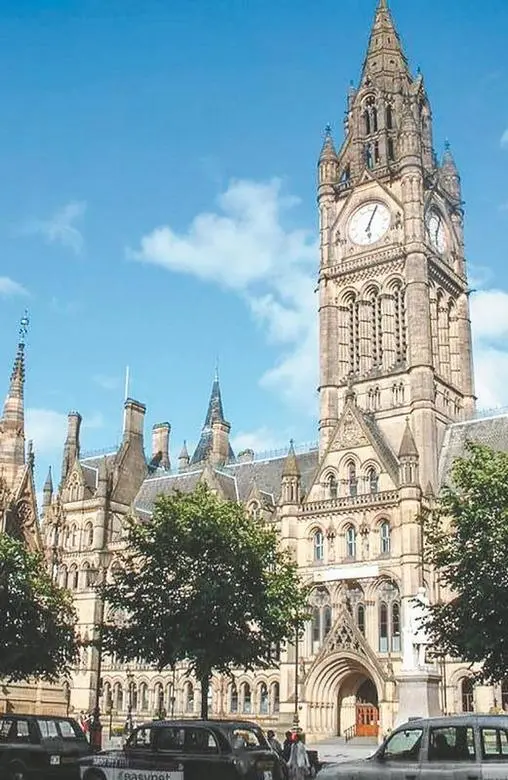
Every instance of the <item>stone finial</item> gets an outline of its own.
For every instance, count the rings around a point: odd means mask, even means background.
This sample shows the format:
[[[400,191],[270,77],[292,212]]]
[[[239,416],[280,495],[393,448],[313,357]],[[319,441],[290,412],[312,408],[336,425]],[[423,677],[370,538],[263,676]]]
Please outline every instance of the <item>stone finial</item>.
[[[419,455],[410,425],[409,418],[406,418],[406,423],[400,447],[399,452],[399,459],[407,458],[418,459]]]
[[[295,451],[293,438],[291,439],[287,457],[286,457],[282,474],[283,477],[293,477],[300,478],[300,471]]]

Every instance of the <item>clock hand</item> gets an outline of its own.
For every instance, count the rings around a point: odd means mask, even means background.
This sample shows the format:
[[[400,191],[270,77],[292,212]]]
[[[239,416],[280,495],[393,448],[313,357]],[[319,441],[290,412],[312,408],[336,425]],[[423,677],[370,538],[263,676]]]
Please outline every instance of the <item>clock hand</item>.
[[[366,228],[366,233],[370,234],[370,229],[376,212],[378,208],[378,205],[376,205],[373,211],[369,221]]]

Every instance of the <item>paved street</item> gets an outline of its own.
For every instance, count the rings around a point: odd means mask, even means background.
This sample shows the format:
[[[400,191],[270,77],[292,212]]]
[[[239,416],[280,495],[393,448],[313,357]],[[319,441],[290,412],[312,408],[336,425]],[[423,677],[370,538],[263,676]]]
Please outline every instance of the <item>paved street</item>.
[[[307,745],[309,749],[318,751],[319,759],[324,762],[344,761],[365,758],[373,753],[377,749],[377,744],[357,743],[349,743],[345,744],[342,739],[336,739],[311,745]]]

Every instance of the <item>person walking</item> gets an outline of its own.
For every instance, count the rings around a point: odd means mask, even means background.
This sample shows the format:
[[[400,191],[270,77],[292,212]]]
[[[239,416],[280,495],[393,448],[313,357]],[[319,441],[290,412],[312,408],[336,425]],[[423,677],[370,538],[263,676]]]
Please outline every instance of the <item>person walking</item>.
[[[267,740],[269,744],[273,751],[277,753],[279,756],[283,756],[283,751],[282,747],[280,743],[277,739],[274,730],[267,730]]]
[[[302,740],[301,734],[297,733],[292,744],[288,764],[290,780],[304,780],[310,776],[311,772],[310,764],[305,745]]]
[[[293,741],[293,737],[292,732],[288,730],[285,733],[285,738],[283,744],[282,752],[282,756],[287,763],[289,760]]]

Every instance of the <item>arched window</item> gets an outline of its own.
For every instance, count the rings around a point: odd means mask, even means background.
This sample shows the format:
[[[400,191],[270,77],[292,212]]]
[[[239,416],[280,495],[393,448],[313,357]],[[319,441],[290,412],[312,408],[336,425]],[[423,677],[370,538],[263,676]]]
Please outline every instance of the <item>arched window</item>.
[[[406,355],[406,324],[405,301],[405,294],[402,287],[399,283],[394,290],[395,324],[395,336],[396,358],[398,362],[404,362]]]
[[[148,700],[148,687],[146,683],[142,682],[139,687],[139,691],[140,711],[144,711],[148,710],[149,705]]]
[[[365,135],[370,135],[371,133],[371,124],[369,111],[367,108],[364,112],[363,116],[364,120],[364,127]]]
[[[174,713],[174,694],[173,685],[171,682],[166,685],[165,694],[166,708],[169,713]]]
[[[157,716],[161,718],[165,717],[166,713],[164,706],[164,691],[162,683],[156,683],[154,687],[154,705],[156,709]]]
[[[355,296],[351,296],[347,301],[347,330],[349,342],[349,372],[354,373],[358,373],[360,369],[360,314],[359,316],[360,305],[358,300]]]
[[[332,610],[330,605],[326,605],[323,609],[323,639],[327,636],[331,630],[332,626]]]
[[[352,559],[356,558],[356,530],[351,524],[346,530],[346,556]]]
[[[358,484],[356,468],[356,464],[352,461],[347,465],[348,483],[348,488],[349,496],[353,497],[357,497],[358,488]]]
[[[235,682],[230,687],[230,713],[238,713],[238,692]]]
[[[367,478],[368,490],[370,494],[374,494],[378,493],[379,483],[379,477],[375,467],[370,467],[367,473]]]
[[[85,531],[85,535],[86,543],[88,547],[92,547],[93,545],[93,524],[90,522],[86,524]]]
[[[389,647],[388,632],[389,631],[388,624],[388,608],[385,602],[381,602],[379,609],[379,646],[380,652],[388,652]]]
[[[137,712],[138,706],[138,690],[136,682],[132,682],[130,690],[130,702],[133,710]]]
[[[365,162],[368,169],[372,169],[374,164],[374,160],[372,150],[372,146],[370,143],[365,145]]]
[[[242,709],[243,713],[251,713],[252,709],[252,702],[251,689],[249,683],[243,683],[242,688]]]
[[[74,590],[78,590],[78,585],[79,573],[76,564],[74,564],[70,567],[69,574],[69,585],[70,589]]]
[[[113,703],[114,708],[118,711],[123,711],[123,702],[124,698],[123,689],[120,683],[118,682],[114,684]]]
[[[271,714],[279,713],[280,707],[280,688],[278,682],[273,682],[270,688]]]
[[[327,490],[329,499],[336,499],[338,496],[338,483],[336,478],[334,474],[330,474],[327,481]]]
[[[323,534],[321,530],[316,530],[314,534],[313,540],[314,554],[314,559],[317,563],[323,561],[324,557],[324,538]]]
[[[64,565],[63,564],[60,570],[60,583],[61,587],[66,588],[68,587],[68,571],[66,566]]]
[[[184,688],[184,709],[185,713],[192,713],[194,710],[194,689],[192,683],[186,682]]]
[[[357,608],[357,625],[359,630],[365,637],[365,608],[363,604],[359,604]]]
[[[392,106],[389,102],[386,108],[386,128],[390,130],[393,129],[393,110]]]
[[[460,687],[461,695],[461,704],[463,712],[474,712],[474,690],[472,678],[466,677],[462,679]]]
[[[259,707],[259,713],[262,715],[268,715],[269,711],[269,702],[268,689],[266,683],[262,682],[258,687]]]
[[[90,572],[90,567],[89,563],[85,561],[82,566],[82,589],[88,589],[91,583]]]
[[[395,153],[394,142],[392,138],[388,138],[387,146],[388,154],[388,160],[390,161],[394,161],[395,157]]]
[[[398,601],[394,601],[391,605],[391,648],[392,652],[400,652],[401,648],[401,632],[400,609],[400,605]]]
[[[388,521],[383,521],[380,526],[380,553],[383,555],[388,555],[391,550],[391,532],[390,525]]]
[[[77,526],[74,524],[71,529],[71,538],[70,542],[72,550],[73,549],[75,549],[77,545]]]
[[[312,614],[312,634],[313,642],[319,642],[321,637],[321,611],[319,607],[314,607]]]
[[[389,580],[386,580],[381,583],[379,590],[379,652],[386,653],[390,651],[396,652],[400,652],[401,646],[400,595],[398,588],[395,583]]]

